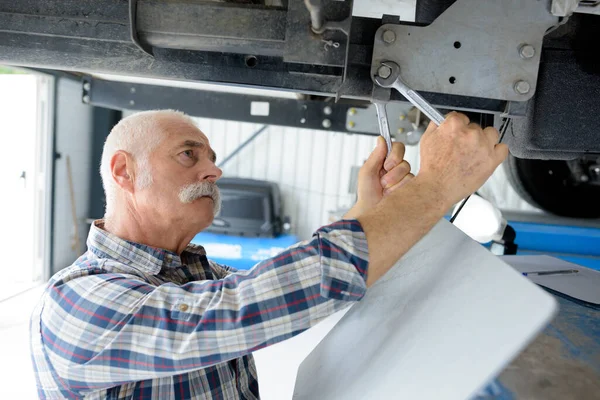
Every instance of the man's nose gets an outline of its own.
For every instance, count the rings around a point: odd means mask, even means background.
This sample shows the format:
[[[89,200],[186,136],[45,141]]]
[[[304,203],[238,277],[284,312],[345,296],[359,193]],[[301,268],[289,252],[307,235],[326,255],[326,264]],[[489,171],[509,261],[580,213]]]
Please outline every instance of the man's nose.
[[[209,170],[205,171],[205,172],[201,178],[202,182],[206,180],[214,183],[215,182],[222,176],[222,170],[214,164],[213,163],[209,169]]]

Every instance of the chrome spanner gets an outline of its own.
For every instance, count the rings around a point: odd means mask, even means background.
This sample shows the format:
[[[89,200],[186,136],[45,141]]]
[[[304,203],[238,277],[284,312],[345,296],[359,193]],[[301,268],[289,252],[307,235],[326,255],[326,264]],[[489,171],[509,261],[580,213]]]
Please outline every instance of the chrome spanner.
[[[439,126],[445,119],[441,113],[419,94],[408,86],[400,77],[400,68],[398,64],[392,61],[385,61],[380,64],[384,67],[389,68],[390,72],[389,76],[385,77],[378,75],[382,71],[381,67],[378,74],[374,79],[376,84],[384,88],[393,88],[400,92],[403,96],[422,112],[432,121]],[[375,102],[381,134],[385,137],[384,132],[389,136],[389,125],[387,119],[387,115],[383,118],[379,115],[385,115],[384,103]],[[383,125],[387,126],[387,130],[383,131]]]

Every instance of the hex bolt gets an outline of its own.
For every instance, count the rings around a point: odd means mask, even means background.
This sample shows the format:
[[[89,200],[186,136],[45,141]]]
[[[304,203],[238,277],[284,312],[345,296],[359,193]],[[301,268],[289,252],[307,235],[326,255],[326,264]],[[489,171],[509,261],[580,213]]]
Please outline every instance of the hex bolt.
[[[330,120],[328,119],[324,119],[322,122],[322,126],[327,129],[331,127],[331,125],[332,125]]]
[[[399,120],[401,120],[401,121],[406,119],[406,116],[404,114],[400,114],[399,116]]]
[[[355,108],[350,108],[349,110],[349,114],[352,115],[356,115],[357,112]]]
[[[348,123],[348,127],[350,128],[354,128],[356,124],[354,121],[349,121]]]
[[[132,107],[133,106],[135,105],[135,101],[134,100],[130,100],[129,103]]]
[[[329,106],[325,106],[327,107],[324,107],[323,111],[325,115],[331,115],[332,113],[332,108]]]
[[[304,124],[305,122],[306,124],[306,119],[305,118],[301,118],[300,121],[300,123]]]
[[[534,57],[535,53],[535,49],[532,45],[526,44],[524,44],[520,46],[519,51],[520,57],[524,59],[530,59]]]
[[[85,82],[83,85],[83,88],[85,91],[89,91],[91,88],[91,86],[89,82]]]
[[[395,42],[396,38],[396,36],[394,32],[390,30],[385,30],[383,33],[383,41],[388,44]]]
[[[130,93],[134,94],[136,91],[135,87],[131,87],[130,92]]]
[[[380,77],[385,79],[389,77],[391,74],[391,68],[385,65],[381,65],[378,69],[377,73]]]
[[[514,86],[514,90],[519,94],[524,95],[530,92],[531,87],[529,83],[527,81],[521,80],[516,82]]]
[[[84,103],[89,103],[90,101],[90,96],[88,95],[84,95],[82,99]]]

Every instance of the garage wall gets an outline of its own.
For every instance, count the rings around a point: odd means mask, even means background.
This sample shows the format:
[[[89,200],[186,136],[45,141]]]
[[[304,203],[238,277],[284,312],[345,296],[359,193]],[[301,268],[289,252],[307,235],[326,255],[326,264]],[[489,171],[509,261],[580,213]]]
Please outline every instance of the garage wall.
[[[330,214],[340,210],[348,209],[354,202],[355,196],[350,184],[352,167],[361,165],[375,145],[375,138],[370,136],[354,135],[312,130],[271,126],[223,167],[224,176],[249,178],[273,181],[278,183],[283,197],[285,214],[290,217],[294,233],[302,239],[309,238],[314,230],[328,222]],[[197,124],[207,136],[221,161],[263,125],[196,118]]]
[[[89,227],[85,222],[89,215],[89,199],[91,168],[95,168],[90,160],[91,150],[91,129],[93,108],[81,103],[81,83],[60,77],[57,81],[55,113],[56,118],[55,127],[55,151],[58,158],[55,162],[54,185],[54,194],[52,274],[68,266],[80,255],[85,251],[85,242]],[[72,203],[69,190],[69,182],[66,163],[67,156],[70,157],[74,190],[75,206],[77,214],[77,226],[79,231],[80,249],[75,248],[75,227],[72,215]]]

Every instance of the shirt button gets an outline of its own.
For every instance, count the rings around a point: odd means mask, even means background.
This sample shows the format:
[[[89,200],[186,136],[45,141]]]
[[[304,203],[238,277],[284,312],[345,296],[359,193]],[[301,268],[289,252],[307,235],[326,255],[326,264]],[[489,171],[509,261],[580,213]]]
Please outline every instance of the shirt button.
[[[186,304],[184,303],[179,305],[179,310],[182,312],[186,312],[188,310],[189,306]]]

